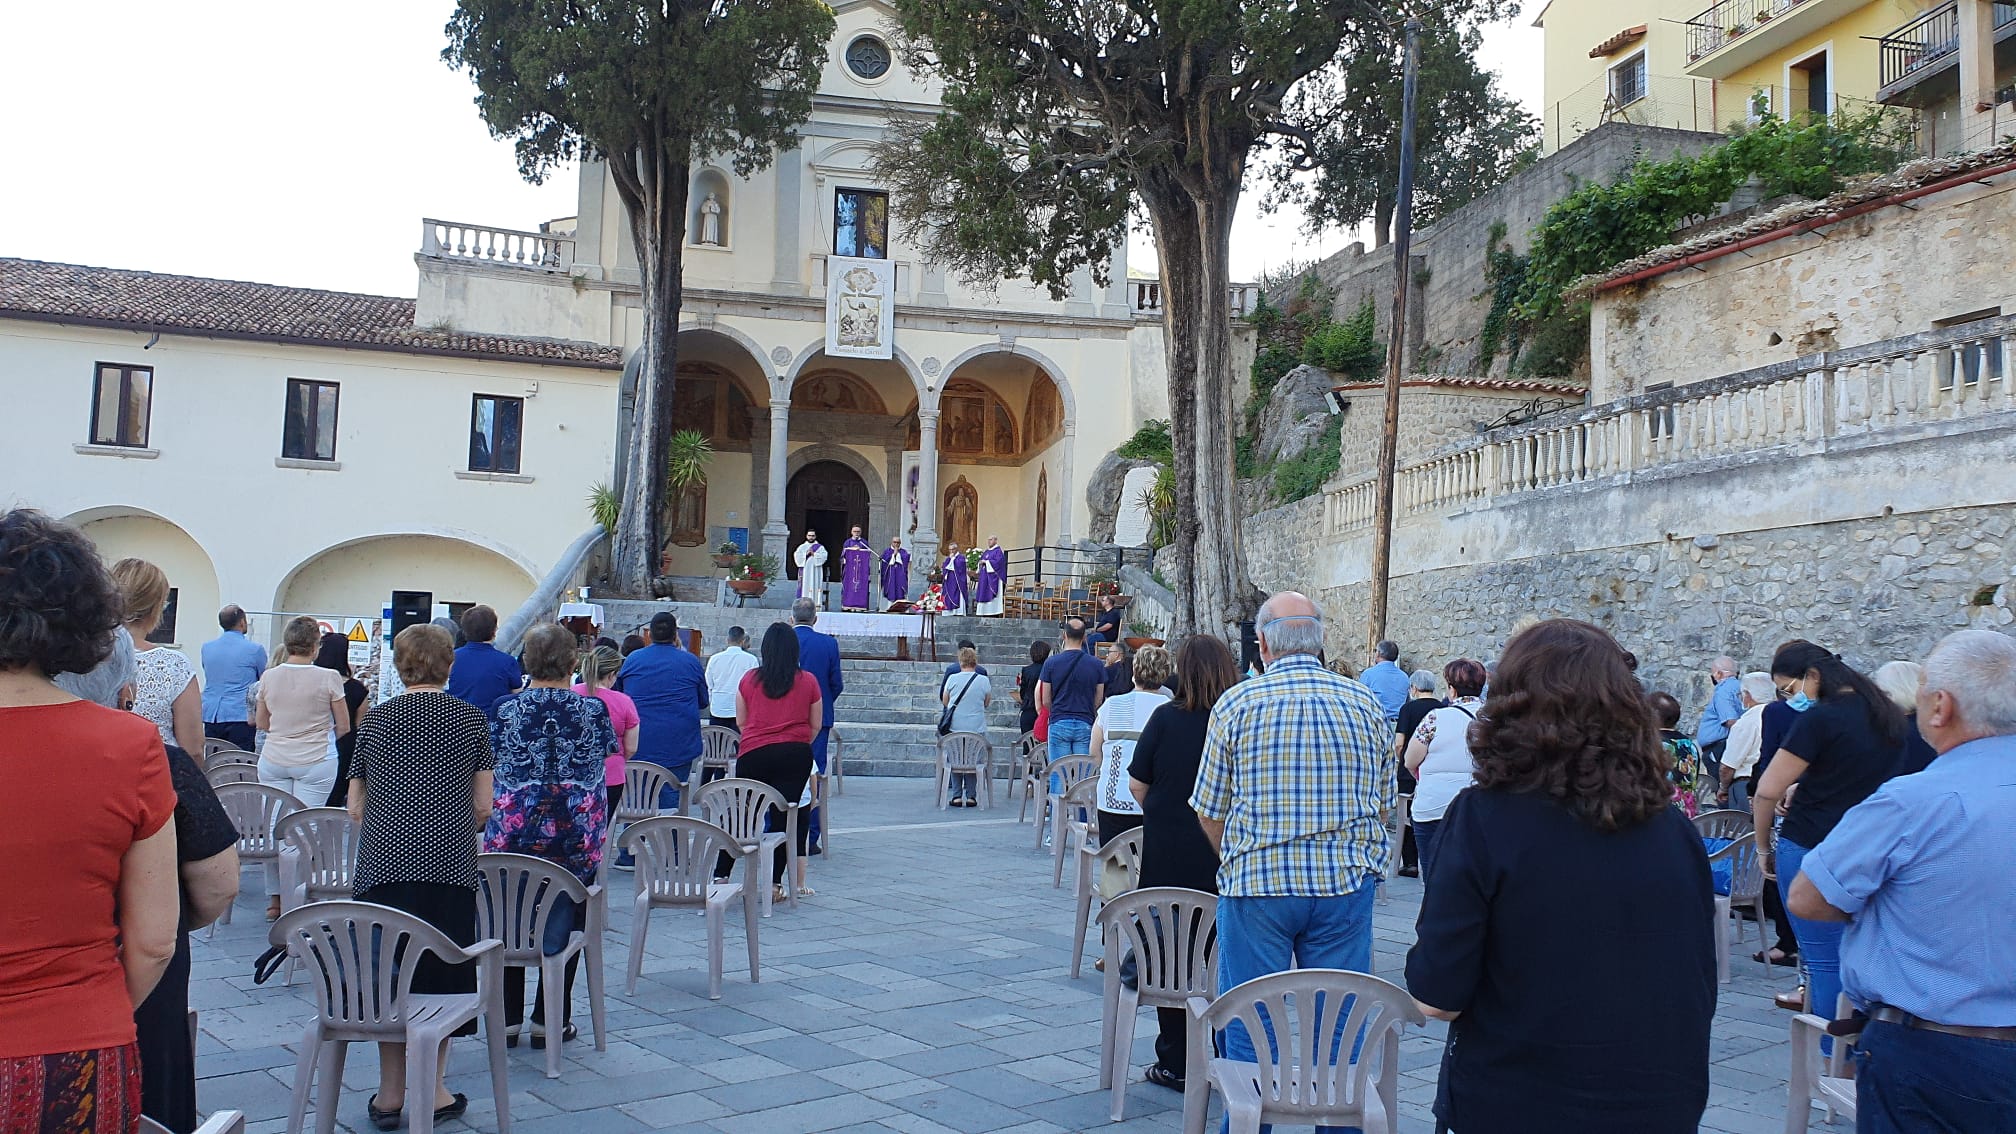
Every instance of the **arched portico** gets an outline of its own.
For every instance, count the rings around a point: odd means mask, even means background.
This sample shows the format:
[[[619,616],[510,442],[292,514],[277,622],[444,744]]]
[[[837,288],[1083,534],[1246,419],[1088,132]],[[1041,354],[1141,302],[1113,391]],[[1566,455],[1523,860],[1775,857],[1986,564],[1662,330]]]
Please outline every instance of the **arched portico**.
[[[222,604],[216,566],[209,552],[179,523],[146,509],[117,505],[84,509],[65,517],[92,540],[107,565],[127,557],[144,559],[158,566],[167,575],[171,591],[171,605],[154,639],[178,647],[194,661],[200,644],[219,633],[216,616]]]
[[[286,573],[276,587],[271,609],[276,612],[346,617],[375,617],[394,590],[428,591],[437,603],[460,604],[484,603],[506,613],[518,607],[536,584],[540,570],[522,555],[470,533],[440,530],[379,533],[339,541],[309,556]]]

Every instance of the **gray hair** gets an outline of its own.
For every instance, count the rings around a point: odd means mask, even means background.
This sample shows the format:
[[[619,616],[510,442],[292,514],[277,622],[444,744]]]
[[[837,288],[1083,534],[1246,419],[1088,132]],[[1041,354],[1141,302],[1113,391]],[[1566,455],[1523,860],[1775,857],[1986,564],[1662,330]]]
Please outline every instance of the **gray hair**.
[[[1924,683],[1924,667],[1913,661],[1898,660],[1885,663],[1870,675],[1872,683],[1905,713],[1915,713],[1917,697]]]
[[[1396,642],[1389,640],[1384,640],[1377,644],[1376,651],[1377,657],[1383,661],[1397,661],[1400,654],[1400,648]]]
[[[818,608],[816,603],[812,598],[802,597],[794,601],[791,608],[793,621],[798,624],[811,625],[817,622]]]
[[[1426,669],[1420,669],[1413,672],[1409,678],[1410,687],[1416,691],[1432,694],[1438,689],[1438,677],[1433,671]]]
[[[1321,610],[1312,600],[1308,600],[1313,613],[1277,617],[1272,614],[1273,601],[1271,599],[1260,608],[1257,620],[1259,633],[1266,637],[1269,652],[1277,657],[1299,654],[1313,656],[1322,652],[1325,645]]]
[[[122,690],[135,682],[137,669],[133,639],[125,626],[119,626],[116,631],[112,649],[100,663],[88,672],[56,674],[53,679],[56,685],[75,696],[107,708],[120,709]]]
[[[1924,664],[1924,688],[1946,692],[1956,702],[1962,722],[1989,735],[2016,735],[2016,639],[1990,630],[1961,630],[1942,638]]]
[[[1770,703],[1775,699],[1776,687],[1769,673],[1764,671],[1753,671],[1742,675],[1740,682],[1740,690],[1749,696],[1751,700],[1761,705]]]

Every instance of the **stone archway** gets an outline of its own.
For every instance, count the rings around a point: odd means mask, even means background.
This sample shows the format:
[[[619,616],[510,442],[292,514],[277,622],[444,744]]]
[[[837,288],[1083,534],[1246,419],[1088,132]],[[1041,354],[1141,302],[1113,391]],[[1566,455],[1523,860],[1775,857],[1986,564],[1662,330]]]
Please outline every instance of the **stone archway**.
[[[807,529],[816,531],[829,556],[825,570],[829,581],[839,581],[842,573],[841,549],[854,525],[869,530],[870,499],[868,487],[863,477],[848,464],[835,460],[816,460],[801,467],[787,482],[785,511],[791,532],[786,544],[795,551]],[[799,572],[794,561],[781,565],[787,578],[796,578]]]

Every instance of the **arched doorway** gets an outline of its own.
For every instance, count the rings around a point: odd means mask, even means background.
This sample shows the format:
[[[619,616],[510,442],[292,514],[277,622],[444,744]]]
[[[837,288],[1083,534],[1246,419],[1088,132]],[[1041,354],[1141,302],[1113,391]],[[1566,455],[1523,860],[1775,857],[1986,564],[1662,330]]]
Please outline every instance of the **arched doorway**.
[[[869,527],[869,490],[859,473],[838,460],[819,460],[805,465],[787,483],[785,512],[790,531],[786,546],[795,552],[808,528],[816,532],[829,553],[826,569],[829,582],[841,579],[842,570],[841,550],[853,526]],[[788,578],[797,578],[796,563],[788,560],[783,566]]]

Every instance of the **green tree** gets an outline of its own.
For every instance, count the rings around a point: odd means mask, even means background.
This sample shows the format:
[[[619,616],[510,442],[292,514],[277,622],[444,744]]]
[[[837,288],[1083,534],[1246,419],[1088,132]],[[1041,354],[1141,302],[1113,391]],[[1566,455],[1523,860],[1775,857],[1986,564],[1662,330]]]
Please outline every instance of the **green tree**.
[[[1308,161],[1311,176],[1288,162],[1274,167],[1275,197],[1301,206],[1311,231],[1329,227],[1349,228],[1371,220],[1376,247],[1390,243],[1399,179],[1399,137],[1402,114],[1404,37],[1398,26],[1377,29],[1367,48],[1340,59],[1296,89],[1291,113],[1315,122]],[[1419,41],[1414,219],[1417,227],[1432,223],[1500,182],[1537,151],[1539,121],[1499,88],[1494,74],[1479,67],[1475,56],[1481,42],[1481,20],[1471,17],[1459,23],[1425,22]]]
[[[1252,156],[1273,143],[1313,137],[1282,111],[1297,84],[1345,52],[1362,50],[1394,10],[1359,0],[1045,0],[895,0],[902,49],[912,65],[935,73],[944,86],[943,111],[936,119],[902,124],[879,152],[878,171],[893,188],[898,217],[913,226],[926,252],[969,279],[1028,278],[1061,298],[1081,267],[1101,286],[1136,202],[1149,223],[1159,258],[1175,464],[1177,573],[1172,633],[1221,632],[1252,608],[1241,540],[1233,455],[1238,427],[1232,370],[1229,244],[1234,214]],[[1431,7],[1470,8],[1459,0],[1420,0]]]
[[[462,0],[448,26],[444,62],[469,73],[477,88],[476,105],[493,135],[514,140],[521,174],[535,184],[570,160],[604,159],[629,223],[641,279],[644,354],[631,429],[623,441],[622,504],[611,557],[613,580],[624,593],[646,595],[661,547],[686,226],[692,163],[710,155],[728,159],[739,176],[754,173],[795,142],[796,127],[808,117],[836,22],[822,0]]]

